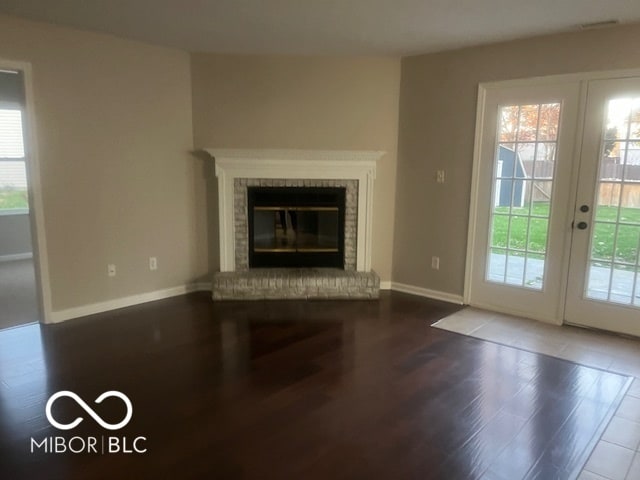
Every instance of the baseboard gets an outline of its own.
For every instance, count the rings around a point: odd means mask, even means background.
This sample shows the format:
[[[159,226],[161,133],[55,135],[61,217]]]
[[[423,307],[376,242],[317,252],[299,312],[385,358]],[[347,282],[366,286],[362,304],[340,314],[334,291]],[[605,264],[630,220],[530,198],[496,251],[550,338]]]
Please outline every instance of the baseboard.
[[[24,253],[5,255],[0,255],[0,262],[5,262],[22,260],[31,259],[33,258],[33,253],[31,252],[26,252],[28,253]]]
[[[50,323],[57,323],[76,318],[145,303],[177,296],[196,291],[205,290],[206,284],[191,284],[129,296],[98,303],[90,304],[52,312]]]
[[[206,281],[192,284],[175,287],[111,300],[52,312],[50,323],[59,323],[68,320],[145,303],[181,295],[197,291],[211,291],[211,284]],[[462,296],[423,288],[395,282],[384,281],[380,283],[381,290],[392,290],[463,305]]]
[[[462,296],[449,293],[424,288],[397,282],[391,282],[391,288],[392,290],[415,295],[443,301],[460,305],[464,304]]]

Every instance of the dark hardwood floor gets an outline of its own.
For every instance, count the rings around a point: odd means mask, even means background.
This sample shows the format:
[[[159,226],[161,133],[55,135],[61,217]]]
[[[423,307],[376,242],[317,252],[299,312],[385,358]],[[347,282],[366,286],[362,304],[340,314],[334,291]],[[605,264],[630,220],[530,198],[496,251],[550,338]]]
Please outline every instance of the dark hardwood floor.
[[[174,479],[199,478],[232,479],[536,479],[545,480],[574,478],[629,385],[629,378],[428,327],[436,320],[458,309],[453,305],[386,291],[379,301],[291,301],[211,303],[207,294],[194,294],[49,326],[33,325],[0,331],[0,479]],[[112,397],[97,405],[94,400],[105,391],[116,390],[126,394],[134,406],[132,419],[122,430],[105,430],[71,398],[61,398],[51,407],[54,418],[64,424],[82,416],[83,421],[73,430],[58,430],[48,423],[44,406],[51,395],[61,390],[75,391],[105,422],[118,423],[127,412],[122,401]],[[67,446],[79,450],[82,442],[97,438],[98,453],[44,453],[42,443],[31,453],[32,443],[59,436]],[[101,442],[109,436],[130,448],[137,437],[146,437],[136,445],[147,453],[102,453]]]

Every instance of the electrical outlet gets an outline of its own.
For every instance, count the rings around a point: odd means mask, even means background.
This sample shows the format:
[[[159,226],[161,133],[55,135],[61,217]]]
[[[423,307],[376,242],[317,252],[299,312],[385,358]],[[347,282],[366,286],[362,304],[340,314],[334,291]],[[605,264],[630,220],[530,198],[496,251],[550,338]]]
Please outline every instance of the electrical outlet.
[[[437,183],[445,183],[445,171],[443,170],[437,170],[436,175],[436,179]]]
[[[432,256],[431,265],[432,269],[439,270],[439,268],[440,260],[438,256]]]
[[[116,266],[113,264],[108,264],[107,271],[109,277],[115,277],[116,275]]]
[[[149,268],[152,272],[153,271],[157,270],[158,266],[157,265],[157,257],[150,257],[149,260]]]

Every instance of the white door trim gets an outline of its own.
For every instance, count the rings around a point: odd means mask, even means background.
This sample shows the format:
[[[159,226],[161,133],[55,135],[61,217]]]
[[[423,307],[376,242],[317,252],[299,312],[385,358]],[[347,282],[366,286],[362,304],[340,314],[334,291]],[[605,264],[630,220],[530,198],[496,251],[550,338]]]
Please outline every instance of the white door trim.
[[[22,71],[23,75],[25,94],[26,123],[27,128],[24,134],[26,163],[27,167],[29,203],[30,207],[30,217],[36,284],[38,293],[39,309],[42,315],[41,323],[50,323],[52,318],[52,306],[48,258],[42,192],[42,188],[35,117],[35,108],[32,67],[29,62],[18,61],[0,58],[0,68]]]
[[[468,227],[467,246],[465,265],[465,273],[463,297],[463,301],[466,305],[470,304],[471,298],[471,285],[473,273],[473,259],[475,255],[475,244],[477,225],[478,200],[480,176],[480,165],[482,138],[484,131],[484,120],[487,90],[490,84],[480,83],[478,89],[478,96],[476,112],[476,128],[474,140],[474,146],[472,176]]]

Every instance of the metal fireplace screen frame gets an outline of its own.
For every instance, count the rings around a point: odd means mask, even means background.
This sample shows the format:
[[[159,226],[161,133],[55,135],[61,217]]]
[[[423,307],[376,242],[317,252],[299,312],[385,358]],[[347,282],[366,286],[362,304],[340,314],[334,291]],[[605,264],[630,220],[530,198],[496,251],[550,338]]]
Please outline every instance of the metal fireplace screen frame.
[[[344,269],[345,206],[346,188],[340,187],[248,187],[247,192],[248,207],[249,251],[249,268],[329,267]]]

